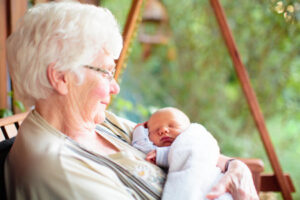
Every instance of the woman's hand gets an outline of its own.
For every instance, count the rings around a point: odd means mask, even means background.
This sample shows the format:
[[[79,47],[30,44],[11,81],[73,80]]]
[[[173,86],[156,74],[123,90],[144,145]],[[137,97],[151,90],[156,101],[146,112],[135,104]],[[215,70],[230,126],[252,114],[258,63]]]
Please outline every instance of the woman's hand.
[[[218,197],[227,192],[231,193],[231,194],[235,200],[259,200],[255,187],[253,182],[252,175],[248,167],[242,162],[238,160],[234,160],[230,162],[230,163],[227,171],[217,184],[212,189],[207,195],[206,197],[209,199],[214,199]]]

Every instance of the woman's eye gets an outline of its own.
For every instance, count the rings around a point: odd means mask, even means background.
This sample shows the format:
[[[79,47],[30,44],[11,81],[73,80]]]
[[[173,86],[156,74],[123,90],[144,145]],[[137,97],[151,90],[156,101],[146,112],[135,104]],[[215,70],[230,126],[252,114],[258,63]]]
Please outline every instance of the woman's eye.
[[[102,76],[106,78],[109,78],[110,75],[107,73],[102,73]]]

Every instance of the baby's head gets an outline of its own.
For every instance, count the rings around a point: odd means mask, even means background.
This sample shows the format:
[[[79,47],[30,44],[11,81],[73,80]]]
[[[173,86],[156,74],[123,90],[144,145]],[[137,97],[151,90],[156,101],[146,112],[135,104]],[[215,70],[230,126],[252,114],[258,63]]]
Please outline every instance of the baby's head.
[[[153,114],[151,116],[147,123],[147,125],[149,132],[149,139],[157,146],[161,147],[166,146],[170,146],[179,134],[183,132],[186,128],[187,129],[190,124],[190,120],[189,119],[183,112],[178,109],[171,107],[168,107],[160,109]]]

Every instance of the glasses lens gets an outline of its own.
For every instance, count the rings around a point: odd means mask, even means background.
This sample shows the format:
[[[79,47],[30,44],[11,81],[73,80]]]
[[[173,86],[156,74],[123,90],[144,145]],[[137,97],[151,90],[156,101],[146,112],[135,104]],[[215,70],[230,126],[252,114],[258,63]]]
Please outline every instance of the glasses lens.
[[[95,71],[99,73],[101,73],[106,76],[103,77],[105,77],[109,80],[112,81],[114,78],[115,73],[115,69],[114,69],[110,71],[100,68],[95,67],[88,65],[84,65],[84,67]]]

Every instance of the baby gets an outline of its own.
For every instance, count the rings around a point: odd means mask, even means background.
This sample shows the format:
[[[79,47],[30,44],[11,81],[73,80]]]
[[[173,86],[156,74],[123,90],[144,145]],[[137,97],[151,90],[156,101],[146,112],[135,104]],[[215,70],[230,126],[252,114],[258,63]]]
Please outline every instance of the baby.
[[[175,199],[201,200],[206,198],[205,197],[212,187],[222,176],[221,170],[216,166],[220,155],[219,148],[217,142],[214,138],[202,125],[190,122],[189,118],[181,111],[175,108],[168,107],[160,109],[154,113],[146,123],[138,125],[133,132],[133,136],[132,145],[147,154],[146,159],[147,160],[162,167],[169,167],[167,179],[164,188],[162,198],[166,200]],[[227,193],[218,198],[218,200],[231,200],[233,196]]]

